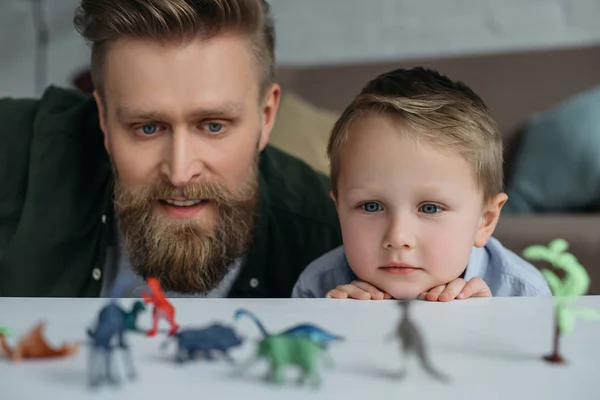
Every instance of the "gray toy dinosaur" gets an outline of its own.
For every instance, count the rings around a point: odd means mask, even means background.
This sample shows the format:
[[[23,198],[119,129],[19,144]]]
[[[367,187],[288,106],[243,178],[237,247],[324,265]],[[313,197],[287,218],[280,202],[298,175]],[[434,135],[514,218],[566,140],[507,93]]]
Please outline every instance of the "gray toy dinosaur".
[[[409,309],[411,300],[400,300],[399,305],[403,311],[402,318],[395,332],[395,336],[402,342],[402,351],[405,359],[412,353],[418,358],[423,368],[431,375],[441,381],[449,381],[448,377],[438,371],[433,367],[429,358],[426,353],[424,340],[417,327],[410,318]],[[405,376],[406,368],[401,372],[401,376]]]

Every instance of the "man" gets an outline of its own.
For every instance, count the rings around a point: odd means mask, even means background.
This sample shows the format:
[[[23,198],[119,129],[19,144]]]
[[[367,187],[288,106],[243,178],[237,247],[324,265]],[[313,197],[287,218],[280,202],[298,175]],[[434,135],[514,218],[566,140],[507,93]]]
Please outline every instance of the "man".
[[[92,45],[91,72],[95,90],[92,97],[50,86],[39,100],[0,99],[0,296],[99,296],[107,294],[117,276],[134,271],[142,284],[146,277],[155,276],[165,290],[173,294],[219,297],[288,297],[299,274],[310,261],[342,243],[336,212],[328,196],[329,180],[297,159],[267,145],[276,115],[281,90],[274,80],[274,33],[267,3],[262,0],[138,0],[83,0],[74,20],[77,28]]]

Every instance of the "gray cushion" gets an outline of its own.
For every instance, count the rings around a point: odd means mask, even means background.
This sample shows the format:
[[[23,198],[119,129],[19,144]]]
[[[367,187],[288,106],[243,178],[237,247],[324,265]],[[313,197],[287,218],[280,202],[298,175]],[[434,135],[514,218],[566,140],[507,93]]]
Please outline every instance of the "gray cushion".
[[[569,212],[587,211],[597,209],[600,204],[600,86],[592,89],[574,96],[553,108],[532,116],[525,129],[521,145],[515,161],[513,178],[506,188],[509,199],[503,210],[514,213]]]

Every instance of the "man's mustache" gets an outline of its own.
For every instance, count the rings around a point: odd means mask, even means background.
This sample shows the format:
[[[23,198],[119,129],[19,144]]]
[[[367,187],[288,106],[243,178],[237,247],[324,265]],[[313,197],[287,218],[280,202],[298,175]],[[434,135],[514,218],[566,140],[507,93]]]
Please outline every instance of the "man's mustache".
[[[236,196],[227,189],[223,184],[216,182],[201,182],[190,184],[184,187],[176,187],[168,182],[158,181],[149,184],[141,188],[131,189],[127,190],[127,204],[133,201],[136,205],[149,204],[157,201],[166,200],[196,200],[211,201],[219,204],[235,206],[235,205],[243,202],[245,198]]]

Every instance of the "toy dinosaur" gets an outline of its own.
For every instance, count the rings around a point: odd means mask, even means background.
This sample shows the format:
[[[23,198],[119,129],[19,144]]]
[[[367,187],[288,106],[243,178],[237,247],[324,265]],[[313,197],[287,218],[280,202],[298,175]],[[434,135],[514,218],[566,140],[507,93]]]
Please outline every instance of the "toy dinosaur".
[[[108,304],[101,309],[97,318],[97,322],[95,330],[87,329],[88,336],[92,339],[89,366],[89,383],[91,387],[95,387],[103,380],[115,385],[119,382],[112,374],[111,360],[113,351],[111,342],[114,338],[118,339],[118,345],[123,351],[125,361],[127,368],[127,374],[130,379],[134,379],[137,376],[133,366],[133,362],[129,348],[124,339],[124,334],[127,330],[125,314],[127,314],[117,303],[116,298],[116,294],[124,291],[125,287],[129,285],[133,280],[132,275],[125,275],[118,279],[111,291],[111,299]],[[103,356],[103,373],[99,370],[98,356]]]
[[[188,360],[195,359],[196,353],[201,352],[206,359],[210,360],[214,360],[213,351],[220,351],[229,361],[234,362],[228,352],[231,348],[239,346],[243,343],[243,339],[237,335],[233,329],[219,324],[214,324],[206,328],[200,329],[195,329],[179,330],[174,336],[170,336],[163,344],[163,349],[168,343],[169,338],[176,338],[178,342],[178,350],[176,360],[181,363],[184,362],[184,354],[186,354]]]
[[[325,348],[326,348],[330,341],[341,341],[345,339],[342,336],[334,335],[315,325],[311,324],[300,324],[282,331],[277,335],[284,335],[307,338]],[[265,337],[271,335],[266,330],[261,321],[251,312],[245,309],[238,309],[234,314],[234,319],[237,320],[243,315],[247,316],[254,322]]]
[[[547,361],[553,363],[565,363],[559,351],[560,334],[567,334],[573,331],[576,317],[588,319],[600,319],[600,314],[597,310],[588,308],[573,308],[569,306],[576,298],[587,294],[590,282],[590,278],[585,269],[573,254],[567,252],[569,245],[566,240],[558,238],[550,242],[548,246],[538,245],[529,246],[523,252],[523,256],[530,260],[546,261],[551,264],[554,268],[563,270],[566,274],[562,281],[555,273],[547,269],[542,269],[541,272],[549,285],[555,301],[554,322],[553,353],[542,357]]]
[[[137,320],[138,314],[146,309],[145,305],[142,301],[136,300],[131,309],[131,311],[127,312],[123,311],[123,316],[126,330],[139,331],[137,327]]]
[[[325,349],[306,337],[299,337],[287,335],[268,335],[260,340],[256,354],[238,367],[238,373],[242,373],[253,365],[262,358],[266,359],[270,361],[270,370],[265,378],[269,381],[278,384],[284,383],[284,374],[286,366],[296,366],[300,368],[302,372],[298,383],[309,384],[313,386],[317,386],[321,384],[321,380],[317,372],[316,363],[318,356],[325,356],[326,365],[330,367],[334,364],[326,353]]]
[[[412,300],[402,300],[398,302],[403,311],[403,315],[395,333],[395,335],[402,343],[402,350],[405,360],[411,353],[417,356],[423,368],[431,375],[441,381],[447,381],[448,379],[445,375],[434,369],[426,353],[424,340],[417,327],[412,321],[410,317],[409,308]],[[403,370],[400,375],[403,377],[407,370]]]
[[[174,335],[180,327],[175,321],[175,309],[165,296],[162,290],[159,281],[155,278],[151,277],[147,279],[147,283],[150,289],[151,293],[149,296],[146,292],[142,292],[142,296],[144,299],[145,303],[154,303],[153,316],[153,326],[151,330],[147,332],[147,336],[154,336],[157,331],[159,319],[164,318],[170,323],[171,329],[169,332],[169,336]]]
[[[0,333],[0,344],[5,353],[13,362],[17,362],[24,358],[56,358],[76,354],[78,350],[78,344],[64,344],[58,348],[53,348],[49,346],[43,335],[44,322],[38,322],[28,334],[20,339],[14,348],[10,348],[4,336],[4,333]]]

